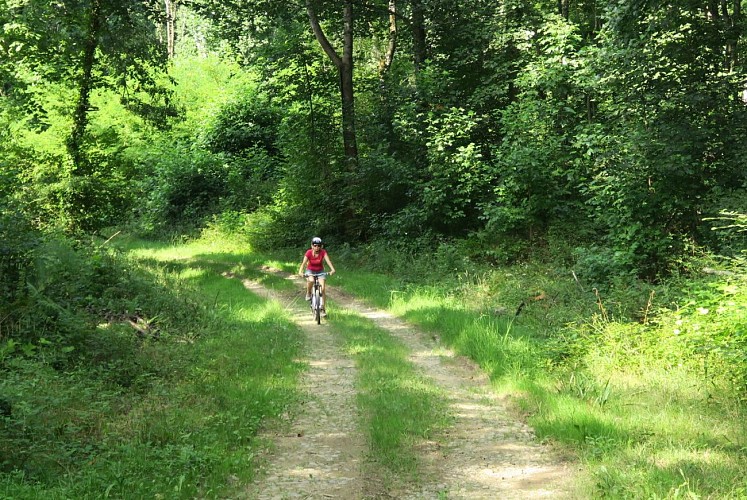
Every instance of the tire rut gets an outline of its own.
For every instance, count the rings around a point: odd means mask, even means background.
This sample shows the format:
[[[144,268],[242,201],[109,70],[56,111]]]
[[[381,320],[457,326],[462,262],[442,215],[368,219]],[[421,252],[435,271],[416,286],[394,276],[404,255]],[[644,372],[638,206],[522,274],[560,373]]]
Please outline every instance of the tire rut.
[[[278,294],[245,279],[243,284],[254,293],[277,300],[293,311],[294,319],[303,329],[308,339],[307,359],[309,366],[301,387],[310,395],[288,433],[264,436],[275,442],[263,479],[249,490],[249,498],[336,498],[347,499],[380,498],[526,499],[535,498],[571,499],[581,498],[575,485],[580,473],[578,467],[537,441],[531,429],[511,415],[505,402],[495,394],[486,375],[470,360],[441,345],[436,337],[428,335],[385,311],[373,308],[339,291],[327,289],[337,307],[348,309],[367,318],[402,342],[410,351],[410,361],[448,395],[453,424],[442,433],[416,446],[424,469],[419,484],[383,484],[381,478],[365,477],[373,469],[365,463],[366,446],[356,426],[360,422],[355,400],[355,364],[324,326],[316,325],[305,306],[301,311],[302,298]],[[267,268],[263,270],[291,279],[287,273]]]
[[[300,387],[305,397],[296,417],[281,429],[266,430],[259,438],[270,443],[263,458],[258,481],[249,487],[246,497],[256,499],[320,499],[329,498],[352,499],[363,498],[365,489],[362,471],[365,444],[359,433],[354,384],[356,377],[354,361],[343,354],[342,349],[324,326],[317,325],[305,305],[288,303],[287,299],[249,280],[243,280],[244,287],[257,294],[283,303],[293,315],[293,319],[302,329],[306,338],[305,362],[308,366],[301,378]]]

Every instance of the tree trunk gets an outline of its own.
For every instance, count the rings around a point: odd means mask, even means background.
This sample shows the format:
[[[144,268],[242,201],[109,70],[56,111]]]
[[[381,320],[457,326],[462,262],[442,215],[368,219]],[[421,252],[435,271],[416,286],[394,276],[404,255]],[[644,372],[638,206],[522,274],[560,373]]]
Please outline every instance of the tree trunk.
[[[416,103],[419,115],[425,116],[429,105],[422,89],[421,74],[427,59],[427,51],[424,8],[422,0],[411,0],[413,58],[413,62],[415,71],[415,95]],[[421,121],[419,128],[422,136],[420,141],[415,145],[414,157],[422,172],[428,172],[428,149],[426,145],[428,132],[426,126]]]
[[[345,0],[343,13],[344,29],[343,38],[344,42],[342,58],[328,40],[321,27],[311,2],[307,0],[306,4],[311,26],[316,38],[325,52],[338,69],[340,80],[342,103],[342,121],[344,150],[349,169],[354,169],[358,159],[355,120],[353,74],[353,0]]]
[[[738,54],[739,42],[743,31],[740,28],[742,25],[741,0],[733,0],[733,11],[730,17],[728,29],[729,34],[727,37],[727,54],[729,58],[728,65],[728,70],[733,72],[738,62]],[[724,10],[728,13],[726,5],[724,5]]]
[[[93,87],[93,69],[95,62],[95,54],[98,44],[101,21],[100,17],[101,11],[100,0],[93,0],[90,11],[89,30],[84,47],[82,72],[80,80],[79,95],[73,118],[73,128],[68,143],[68,150],[73,162],[73,173],[79,175],[85,175],[82,147],[83,139],[88,122],[88,115],[90,104],[90,94]]]
[[[413,53],[413,60],[416,71],[421,70],[427,56],[426,34],[424,24],[424,17],[423,6],[421,0],[411,0],[412,12],[412,21]]]
[[[389,28],[387,48],[385,53],[379,62],[378,75],[379,78],[380,100],[382,112],[382,121],[386,131],[386,139],[391,152],[395,136],[393,122],[393,110],[390,101],[386,77],[392,64],[397,45],[396,0],[389,0]]]
[[[344,24],[343,39],[343,53],[341,57],[330,43],[322,30],[310,0],[306,0],[307,11],[314,34],[324,51],[335,65],[339,72],[342,103],[342,131],[346,168],[349,175],[346,185],[347,195],[344,210],[344,227],[343,231],[348,238],[359,238],[361,233],[357,208],[358,198],[356,194],[357,185],[355,177],[358,165],[358,157],[355,122],[353,71],[353,0],[345,0],[343,8],[343,20]]]
[[[358,158],[355,119],[353,73],[353,0],[345,0],[344,5],[344,42],[342,64],[340,69],[341,81],[342,103],[343,135],[345,155],[349,168],[354,169],[356,163]]]
[[[397,45],[397,34],[396,11],[396,4],[395,0],[389,0],[389,5],[388,9],[389,13],[389,28],[387,49],[379,64],[379,77],[382,81],[384,76],[387,73],[392,64]]]
[[[165,13],[167,48],[168,59],[173,59],[175,52],[174,48],[175,44],[175,29],[176,7],[176,0],[165,0]]]

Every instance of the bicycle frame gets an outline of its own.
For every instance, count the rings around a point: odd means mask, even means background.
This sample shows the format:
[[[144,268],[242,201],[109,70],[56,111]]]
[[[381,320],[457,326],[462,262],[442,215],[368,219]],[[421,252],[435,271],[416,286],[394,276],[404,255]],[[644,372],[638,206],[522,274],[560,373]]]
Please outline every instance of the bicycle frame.
[[[327,273],[312,274],[313,279],[313,283],[311,301],[311,306],[312,312],[314,316],[314,320],[319,324],[321,323],[321,314],[323,306],[322,301],[323,294],[322,296],[321,284],[319,281],[319,276],[326,276]]]

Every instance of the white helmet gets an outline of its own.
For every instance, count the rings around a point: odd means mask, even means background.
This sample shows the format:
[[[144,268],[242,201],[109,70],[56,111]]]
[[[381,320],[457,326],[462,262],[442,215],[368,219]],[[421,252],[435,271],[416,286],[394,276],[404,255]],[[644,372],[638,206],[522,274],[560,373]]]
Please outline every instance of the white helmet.
[[[311,243],[312,245],[317,244],[322,245],[322,239],[319,237],[313,237],[311,241]]]

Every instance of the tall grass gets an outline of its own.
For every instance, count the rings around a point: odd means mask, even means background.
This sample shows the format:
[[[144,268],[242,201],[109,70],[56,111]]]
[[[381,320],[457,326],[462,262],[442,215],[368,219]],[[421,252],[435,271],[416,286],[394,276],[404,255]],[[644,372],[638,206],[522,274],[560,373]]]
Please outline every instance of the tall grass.
[[[347,278],[341,285],[440,337],[444,342],[476,360],[490,376],[497,390],[511,396],[519,416],[526,418],[541,439],[552,441],[578,454],[595,480],[597,495],[618,498],[747,498],[747,419],[745,413],[747,350],[747,281],[743,270],[704,278],[674,279],[656,286],[638,282],[617,280],[606,291],[591,290],[569,270],[539,263],[494,269],[467,269],[442,276],[426,275],[421,285],[410,276],[382,275],[354,268],[355,258],[338,267]]]
[[[160,300],[156,295],[132,294],[131,305],[150,320],[156,335],[138,340],[134,330],[124,322],[100,320],[98,331],[118,353],[104,364],[84,363],[62,372],[46,359],[43,345],[26,347],[27,353],[4,351],[0,395],[12,404],[11,416],[0,418],[0,448],[3,459],[0,475],[0,498],[210,498],[230,496],[252,478],[254,441],[258,429],[269,419],[279,418],[296,402],[296,379],[303,366],[297,362],[303,340],[283,309],[246,291],[240,282],[220,276],[230,270],[237,254],[217,252],[218,247],[204,242],[193,246],[131,243],[130,259],[124,262],[144,278],[128,283],[136,290],[148,289],[148,282],[160,283]]]

